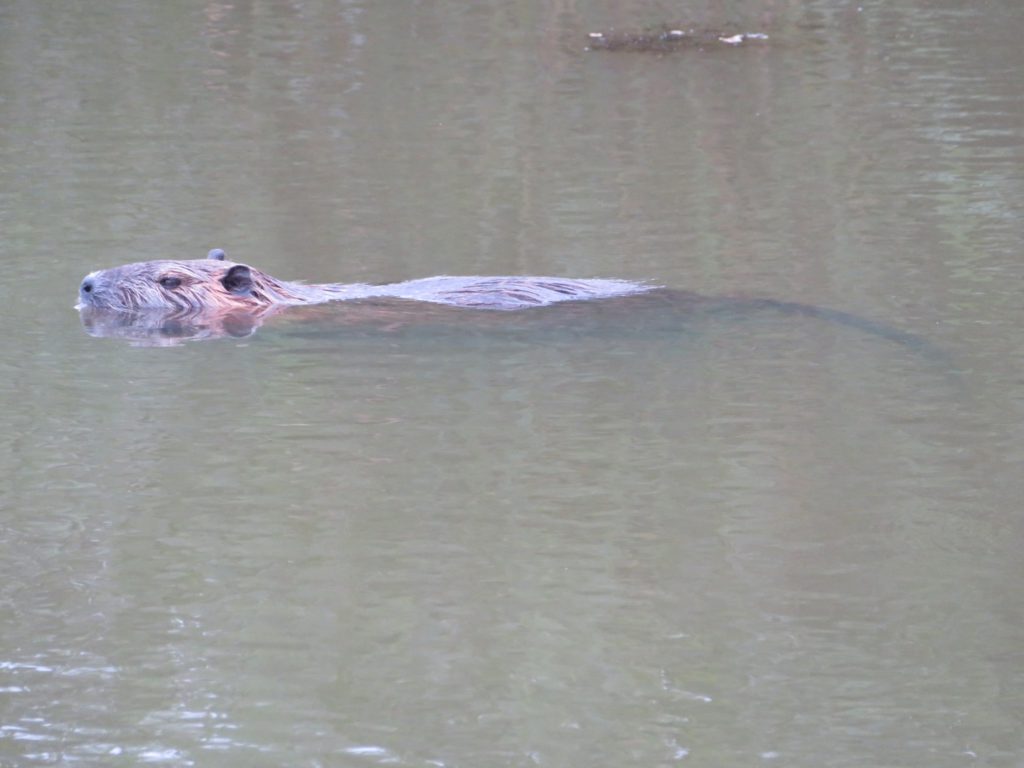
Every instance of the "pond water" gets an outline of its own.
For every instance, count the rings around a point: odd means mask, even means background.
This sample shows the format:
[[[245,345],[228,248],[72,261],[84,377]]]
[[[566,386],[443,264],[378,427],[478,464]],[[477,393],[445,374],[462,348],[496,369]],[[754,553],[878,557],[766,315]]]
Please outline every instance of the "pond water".
[[[280,0],[160,3],[0,1],[0,319],[0,761],[0,765],[435,766],[772,765],[1019,766],[1024,758],[1024,479],[1024,306],[1021,301],[1024,179],[1024,10],[1017,1],[703,0],[686,7],[664,2],[389,3]],[[283,278],[377,283],[440,274],[542,274],[631,278],[715,296],[762,296],[841,310],[928,341],[910,345],[843,323],[770,311],[683,312],[661,305],[630,313],[591,305],[533,315],[429,312],[404,304],[400,323],[352,323],[352,307],[330,307],[306,320],[273,319],[247,337],[149,347],[86,334],[73,307],[83,274],[129,261],[200,257],[213,247]],[[767,33],[769,40],[666,54],[586,50],[587,33],[665,23]]]

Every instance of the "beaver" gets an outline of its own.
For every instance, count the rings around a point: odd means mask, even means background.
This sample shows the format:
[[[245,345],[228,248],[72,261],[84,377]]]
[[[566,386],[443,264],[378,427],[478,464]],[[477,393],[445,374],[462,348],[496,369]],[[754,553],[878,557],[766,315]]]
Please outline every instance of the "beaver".
[[[668,289],[651,284],[620,279],[513,276],[440,276],[387,284],[311,284],[281,280],[248,265],[227,260],[223,249],[211,250],[206,259],[145,261],[90,273],[81,281],[77,306],[85,329],[94,336],[125,338],[142,344],[171,345],[190,340],[248,336],[261,326],[264,320],[286,309],[357,300],[360,309],[339,321],[393,327],[439,318],[437,314],[414,308],[430,306],[460,310],[479,310],[492,316],[509,311],[595,302],[629,313],[639,308],[638,297],[649,296],[653,305],[681,313],[730,313],[734,315],[765,311],[810,317],[849,327],[923,351],[928,343],[914,335],[853,314],[812,305],[763,298],[715,297]]]

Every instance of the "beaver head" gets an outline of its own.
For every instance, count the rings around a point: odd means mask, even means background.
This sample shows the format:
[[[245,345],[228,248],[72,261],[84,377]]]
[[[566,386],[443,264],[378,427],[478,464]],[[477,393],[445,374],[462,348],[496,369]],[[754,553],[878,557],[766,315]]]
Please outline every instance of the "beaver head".
[[[303,303],[303,299],[288,290],[288,285],[247,265],[226,261],[222,249],[213,249],[207,259],[185,260],[161,260],[133,263],[110,269],[93,272],[86,276],[80,286],[78,308],[94,308],[125,311],[156,310],[191,312],[225,311],[242,309],[256,311],[283,304]]]

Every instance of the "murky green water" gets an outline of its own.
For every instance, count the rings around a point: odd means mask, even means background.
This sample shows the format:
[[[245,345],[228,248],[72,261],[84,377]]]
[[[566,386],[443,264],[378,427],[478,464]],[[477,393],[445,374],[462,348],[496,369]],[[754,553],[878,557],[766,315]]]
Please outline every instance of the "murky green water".
[[[0,398],[0,765],[435,766],[1019,766],[1024,758],[1024,481],[1024,307],[1021,300],[1024,175],[1024,9],[1014,0],[961,3],[906,0],[666,3],[57,2],[0,2]],[[766,296],[842,309],[929,339],[924,351],[830,322],[771,313],[577,312],[528,320],[353,324],[328,313],[313,322],[270,322],[249,338],[150,348],[87,336],[71,306],[86,271],[147,258],[198,257],[214,246],[283,278],[379,282],[438,274],[549,274],[635,278],[708,294]],[[588,31],[678,20],[769,33],[766,44],[659,55],[584,51]]]

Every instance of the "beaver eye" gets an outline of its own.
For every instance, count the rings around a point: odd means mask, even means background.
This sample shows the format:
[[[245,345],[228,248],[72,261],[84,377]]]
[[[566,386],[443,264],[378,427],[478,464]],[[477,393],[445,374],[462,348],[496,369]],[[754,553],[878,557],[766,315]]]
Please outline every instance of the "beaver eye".
[[[159,280],[159,284],[164,288],[173,290],[179,287],[182,282],[180,278],[171,276],[165,276]]]

